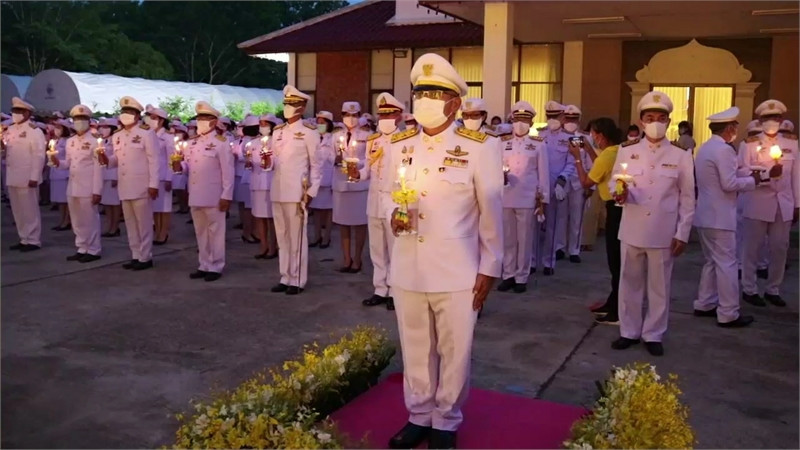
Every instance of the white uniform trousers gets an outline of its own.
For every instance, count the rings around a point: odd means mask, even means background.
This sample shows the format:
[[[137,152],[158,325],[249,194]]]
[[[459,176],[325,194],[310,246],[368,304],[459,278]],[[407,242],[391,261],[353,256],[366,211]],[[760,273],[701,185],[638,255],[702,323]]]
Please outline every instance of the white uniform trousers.
[[[579,255],[580,251],[580,235],[583,216],[582,212],[586,204],[583,194],[584,190],[580,189],[567,192],[564,204],[560,205],[564,210],[565,219],[563,222],[563,226],[559,227],[556,244],[556,250],[563,250],[569,255]]]
[[[290,286],[305,287],[307,280],[308,257],[307,226],[307,215],[300,214],[298,202],[272,202],[275,226],[279,252],[279,268],[281,276],[280,283]]]
[[[199,271],[221,273],[225,265],[226,212],[220,211],[218,206],[212,207],[191,207],[191,214],[198,244]]]
[[[743,268],[744,231],[743,202],[741,194],[737,199],[737,218],[736,241],[736,253],[739,269]],[[759,249],[757,264],[757,269],[767,269],[769,262],[769,254],[768,252],[769,244],[767,236],[765,234],[763,241],[763,243]]]
[[[153,222],[152,204],[149,197],[132,200],[121,200],[129,246],[132,254],[132,259],[142,262],[149,262],[152,258]]]
[[[667,329],[673,261],[669,248],[640,248],[621,242],[621,272],[619,292],[620,335],[625,338],[634,339],[642,338],[646,342],[660,342]],[[643,314],[643,303],[646,296],[648,302],[646,313]]]
[[[39,193],[39,188],[17,187],[9,186],[8,189],[10,205],[20,241],[23,244],[41,246],[41,216],[38,203]]]
[[[83,254],[98,255],[101,253],[101,240],[100,236],[101,224],[98,206],[92,204],[92,197],[80,197],[68,196],[68,204],[71,223],[75,236],[75,245],[77,249],[77,253]]]
[[[474,295],[471,290],[439,293],[429,293],[409,291],[393,287],[404,370],[404,396],[410,422],[422,426],[431,426],[437,430],[456,431],[463,419],[461,409],[467,399],[469,388],[472,342],[477,313],[472,307]]]
[[[739,316],[739,287],[737,275],[737,264],[735,256],[735,231],[707,228],[697,228],[703,253],[706,261],[702,269],[697,298],[694,302],[694,310],[709,311],[716,307],[717,319],[719,323],[726,323],[736,320]]]
[[[369,246],[370,256],[373,266],[373,282],[375,295],[386,297],[392,294],[388,281],[390,270],[390,257],[395,238],[392,232],[388,219],[372,217],[368,217]]]
[[[533,260],[533,266],[539,268],[543,267],[552,268],[555,266],[555,253],[558,249],[556,245],[558,235],[563,232],[566,225],[567,217],[567,200],[559,201],[552,195],[550,201],[545,208],[545,223],[546,227],[545,232],[541,233],[536,243],[542,247],[538,252],[538,256],[542,261]],[[532,254],[537,255],[536,245],[532,245]]]
[[[503,208],[504,249],[502,275],[502,280],[514,278],[515,282],[521,284],[526,284],[529,276],[534,245],[534,226],[539,224],[535,220],[533,208]]]
[[[765,234],[768,239],[769,262],[767,283],[765,293],[779,296],[780,286],[783,281],[788,250],[791,225],[792,221],[783,221],[779,207],[774,222],[768,222],[746,218],[744,220],[742,284],[742,289],[745,294],[754,295],[758,293],[756,278],[756,271],[759,258],[759,251],[762,246]]]

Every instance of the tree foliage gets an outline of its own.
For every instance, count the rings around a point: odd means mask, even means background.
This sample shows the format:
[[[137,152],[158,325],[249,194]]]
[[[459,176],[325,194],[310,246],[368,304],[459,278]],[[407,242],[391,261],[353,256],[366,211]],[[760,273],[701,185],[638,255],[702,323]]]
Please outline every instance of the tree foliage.
[[[141,1],[52,1],[34,2],[2,1],[2,64],[4,72],[31,75],[48,68],[114,74],[147,78],[280,89],[286,83],[286,63],[252,58],[236,47],[238,43],[346,6],[347,1],[290,1],[250,2],[244,1],[190,2],[145,0]]]
[[[194,107],[195,105],[193,98],[186,98],[179,96],[174,96],[172,97],[168,97],[164,99],[159,99],[159,107],[165,111],[166,111],[169,117],[176,117],[180,118],[182,122],[186,122],[196,115]]]

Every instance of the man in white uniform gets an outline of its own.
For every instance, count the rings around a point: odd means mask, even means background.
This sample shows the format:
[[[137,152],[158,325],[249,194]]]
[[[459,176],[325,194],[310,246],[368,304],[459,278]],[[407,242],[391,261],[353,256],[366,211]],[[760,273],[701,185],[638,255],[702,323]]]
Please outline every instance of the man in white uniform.
[[[496,133],[487,126],[488,112],[484,100],[480,98],[467,98],[462,105],[462,117],[465,128],[475,131],[480,131],[491,136],[496,137]]]
[[[694,218],[694,224],[697,228],[706,262],[701,273],[698,296],[694,303],[694,315],[701,317],[716,317],[719,327],[745,327],[753,321],[753,316],[740,316],[739,311],[739,298],[736,254],[736,206],[737,192],[753,190],[760,181],[758,173],[743,177],[737,175],[737,159],[732,142],[737,138],[739,108],[733,107],[708,118],[712,137],[698,148],[695,163],[696,182],[698,188],[697,211]]]
[[[570,263],[580,263],[580,235],[587,202],[593,191],[583,188],[576,170],[569,178],[567,185],[566,204],[567,218],[562,233],[558,238],[556,245],[557,250],[566,251],[569,255]],[[579,131],[579,124],[582,112],[576,105],[566,105],[564,112],[563,130],[573,137],[579,137],[588,142],[589,137],[582,135]],[[580,160],[587,172],[591,169],[592,161],[582,145],[580,151],[581,156]]]
[[[551,198],[547,206],[545,214],[546,221],[545,231],[537,243],[543,248],[538,252],[541,256],[541,261],[535,261],[532,270],[544,266],[544,276],[554,275],[555,260],[563,258],[564,251],[557,252],[558,237],[564,234],[567,226],[567,204],[565,200],[567,193],[567,183],[576,171],[574,160],[569,154],[568,147],[568,140],[571,135],[563,130],[562,125],[565,107],[557,102],[550,100],[546,105],[547,126],[545,130],[540,131],[539,135],[545,139],[548,153],[549,173]]]
[[[550,198],[549,166],[547,156],[547,149],[543,138],[529,136],[529,130],[536,113],[533,107],[526,101],[518,101],[512,108],[512,123],[513,133],[501,137],[504,170],[508,170],[506,177],[507,181],[503,194],[503,212],[504,246],[502,281],[498,287],[498,291],[507,291],[511,289],[516,293],[525,293],[531,266],[532,252],[536,246],[534,237],[538,237],[539,223],[535,216],[537,197],[541,198],[542,203],[547,203]]]
[[[59,161],[56,155],[51,156],[53,166],[69,170],[69,179],[67,189],[67,196],[72,227],[75,235],[76,254],[65,258],[69,261],[90,262],[101,259],[101,225],[98,207],[101,199],[103,183],[103,171],[96,156],[98,142],[89,131],[89,119],[92,113],[86,105],[76,105],[70,110],[76,134],[67,140],[65,160]]]
[[[198,245],[199,268],[188,276],[192,279],[204,279],[207,283],[218,280],[225,265],[225,257],[226,215],[233,197],[234,175],[234,158],[227,138],[216,132],[215,127],[219,112],[204,100],[196,103],[198,136],[190,141],[190,146],[183,161],[173,161],[172,166],[174,172],[184,171],[189,174],[189,203]]]
[[[473,331],[477,316],[495,279],[501,275],[503,246],[502,231],[502,160],[497,151],[485,151],[490,137],[484,133],[455,127],[454,120],[468,86],[448,62],[438,54],[425,54],[418,59],[411,70],[411,81],[414,87],[414,116],[421,126],[395,134],[392,138],[391,169],[388,173],[396,174],[401,165],[419,196],[418,202],[412,206],[409,223],[402,222],[393,214],[392,226],[395,233],[412,228],[416,233],[396,238],[393,250],[390,280],[394,293],[404,368],[404,394],[410,422],[388,442],[391,448],[413,448],[429,437],[429,448],[454,448],[457,429],[462,421],[461,408],[468,394]]]
[[[267,166],[275,169],[270,191],[279,250],[280,283],[272,288],[271,292],[284,292],[288,295],[298,295],[304,288],[307,281],[308,254],[306,205],[317,194],[321,178],[315,153],[320,142],[320,137],[316,127],[307,124],[302,120],[309,96],[290,85],[284,87],[284,116],[287,122],[274,128],[270,145],[275,154],[269,158]]]
[[[737,209],[736,250],[738,266],[738,278],[741,279],[743,244],[744,227],[743,222],[744,218],[743,216],[744,204],[746,199],[742,192],[738,194],[737,201]],[[758,278],[767,279],[767,269],[769,261],[768,254],[768,241],[765,235],[762,247],[760,247],[756,273]],[[760,121],[757,119],[750,121],[746,128],[748,138],[761,134],[762,130]],[[741,157],[746,151],[746,138],[740,141],[737,152],[738,167],[741,169]]]
[[[623,194],[615,195],[617,202],[624,205],[619,233],[621,244],[621,274],[619,292],[620,338],[612,343],[613,349],[626,349],[643,339],[648,352],[655,357],[663,355],[662,337],[667,330],[672,270],[674,258],[682,254],[688,241],[695,210],[694,172],[692,154],[674,145],[665,137],[673,105],[667,94],[654,90],[641,97],[637,110],[646,136],[640,140],[629,141],[619,149],[613,174],[628,174],[632,178]],[[647,312],[642,320],[642,308],[647,297]],[[616,181],[609,182],[611,191],[615,193]],[[621,164],[627,165],[624,171]]]
[[[101,155],[101,162],[111,168],[118,167],[118,192],[122,205],[129,245],[132,255],[132,260],[121,267],[125,269],[137,271],[152,268],[153,217],[151,200],[158,196],[159,176],[157,149],[158,143],[156,135],[147,124],[140,124],[140,116],[144,108],[138,101],[128,95],[120,99],[121,113],[119,117],[121,128],[112,136],[113,156]]]
[[[757,306],[766,306],[765,301],[780,307],[787,305],[780,295],[780,286],[783,281],[789,244],[789,233],[793,221],[797,222],[800,203],[800,164],[796,161],[798,148],[796,135],[780,135],[779,128],[787,107],[779,100],[767,100],[758,106],[755,112],[762,124],[763,134],[746,139],[745,151],[740,156],[740,164],[744,170],[756,169],[769,171],[769,182],[761,183],[754,191],[745,193],[743,215],[744,219],[742,287],[743,291],[743,300]],[[766,234],[769,244],[769,267],[764,299],[759,296],[756,281],[756,268],[759,257],[759,248]]]
[[[361,302],[366,306],[385,304],[388,310],[395,310],[394,302],[388,280],[394,236],[392,232],[387,212],[393,210],[394,204],[391,199],[391,192],[396,174],[388,172],[388,165],[392,134],[397,130],[402,118],[404,104],[385,91],[377,97],[378,115],[378,132],[367,138],[367,164],[356,173],[351,174],[356,178],[370,180],[367,205],[370,256],[373,266],[373,276],[374,294]]]
[[[30,119],[35,107],[17,97],[12,97],[12,123],[4,134],[6,157],[6,174],[9,199],[20,242],[9,247],[13,250],[19,250],[23,252],[35,251],[41,248],[41,217],[38,203],[39,185],[42,181],[42,177],[45,160],[46,141],[43,133]]]

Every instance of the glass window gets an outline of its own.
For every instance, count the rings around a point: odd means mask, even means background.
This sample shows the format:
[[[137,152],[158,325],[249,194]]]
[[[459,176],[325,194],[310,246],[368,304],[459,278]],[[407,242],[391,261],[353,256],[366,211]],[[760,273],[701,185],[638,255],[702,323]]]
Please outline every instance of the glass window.
[[[298,53],[297,56],[296,66],[297,74],[297,88],[302,91],[312,91],[316,89],[316,53]]]
[[[452,64],[454,68],[462,77],[467,82],[476,82],[480,83],[482,81],[483,61],[483,56],[482,47],[461,47],[452,49]]]
[[[546,126],[546,118],[544,112],[544,107],[548,100],[561,101],[562,95],[562,57],[563,47],[559,44],[537,44],[531,45],[516,46],[514,50],[514,58],[512,62],[512,83],[511,98],[512,104],[520,100],[528,101],[537,113],[532,129],[533,134],[536,129]]]
[[[711,137],[711,132],[707,125],[707,117],[730,108],[733,102],[733,87],[695,87],[693,101],[693,137],[698,147]]]
[[[371,53],[371,89],[375,90],[382,89],[392,89],[394,81],[393,76],[393,66],[394,58],[392,50],[373,50]]]

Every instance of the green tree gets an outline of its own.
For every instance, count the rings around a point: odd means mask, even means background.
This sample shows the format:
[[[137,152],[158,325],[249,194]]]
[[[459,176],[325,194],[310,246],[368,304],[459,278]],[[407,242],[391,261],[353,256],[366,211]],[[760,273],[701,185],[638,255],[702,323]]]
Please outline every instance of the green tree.
[[[194,98],[186,98],[179,96],[174,96],[172,97],[168,97],[164,99],[159,98],[158,106],[166,111],[169,117],[178,117],[182,122],[186,122],[195,116],[194,103]]]
[[[260,101],[251,103],[250,108],[250,112],[255,115],[259,116],[269,114],[269,113],[276,114],[281,111],[281,105],[271,103],[267,101]]]

